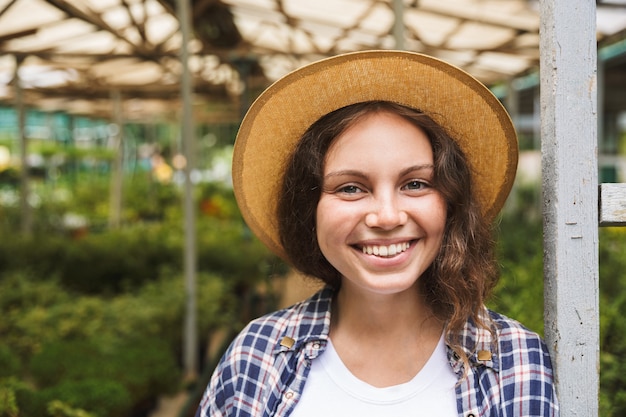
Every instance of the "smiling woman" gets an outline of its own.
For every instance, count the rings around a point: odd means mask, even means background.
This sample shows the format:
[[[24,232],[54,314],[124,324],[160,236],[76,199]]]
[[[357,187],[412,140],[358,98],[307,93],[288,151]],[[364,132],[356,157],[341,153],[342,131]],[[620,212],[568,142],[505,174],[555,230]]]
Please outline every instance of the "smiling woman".
[[[263,93],[246,115],[235,145],[233,172],[235,192],[244,218],[262,241],[301,272],[322,281],[326,287],[305,301],[252,321],[233,342],[216,369],[197,412],[197,417],[219,416],[406,415],[465,416],[558,416],[549,352],[540,337],[514,321],[483,306],[497,279],[490,225],[510,191],[517,163],[517,141],[510,119],[498,100],[481,84],[459,69],[425,55],[393,51],[373,51],[343,55],[315,63],[284,77]]]
[[[433,160],[431,144],[423,132],[409,122],[391,113],[381,112],[364,116],[355,122],[332,143],[325,160],[322,192],[317,206],[316,225],[317,242],[323,255],[341,276],[341,294],[349,293],[350,284],[375,292],[391,293],[404,291],[412,287],[434,259],[441,245],[446,215],[445,201],[440,193],[429,185],[433,182]],[[396,251],[396,245],[406,250]],[[368,246],[372,253],[367,253]]]

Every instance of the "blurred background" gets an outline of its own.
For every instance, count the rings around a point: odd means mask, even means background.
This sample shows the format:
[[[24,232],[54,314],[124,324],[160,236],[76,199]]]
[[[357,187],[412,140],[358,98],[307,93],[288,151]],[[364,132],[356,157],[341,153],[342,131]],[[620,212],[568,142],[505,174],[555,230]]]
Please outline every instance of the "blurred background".
[[[231,189],[230,162],[232,147],[241,118],[256,96],[268,85],[291,70],[318,59],[345,52],[369,49],[404,49],[431,54],[461,67],[489,86],[509,110],[519,134],[521,154],[516,184],[496,229],[502,277],[489,306],[518,319],[535,331],[543,332],[543,314],[540,126],[539,121],[539,3],[529,0],[71,0],[0,0],[0,417],[191,417],[216,362],[233,335],[250,319],[300,300],[315,290],[317,284],[295,274],[256,240],[240,217]],[[626,182],[626,0],[597,0],[599,182]],[[626,416],[626,293],[626,228],[600,229],[601,381],[600,416]]]

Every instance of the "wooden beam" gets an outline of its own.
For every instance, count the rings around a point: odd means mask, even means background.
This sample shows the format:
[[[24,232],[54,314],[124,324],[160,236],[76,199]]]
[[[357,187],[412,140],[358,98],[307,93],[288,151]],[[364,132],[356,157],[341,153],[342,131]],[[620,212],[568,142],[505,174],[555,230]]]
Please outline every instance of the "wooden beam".
[[[1,9],[0,10],[0,17],[8,11],[17,1],[18,0],[11,0]]]
[[[599,226],[626,226],[626,183],[606,183],[599,186]]]
[[[32,28],[28,29],[22,30],[18,32],[14,32],[0,36],[0,45],[6,42],[16,39],[23,38],[23,37],[35,35],[40,30],[37,28]],[[6,53],[9,54],[11,53]]]
[[[143,13],[144,18],[141,22],[137,21],[137,20],[132,12],[131,7],[127,0],[121,0],[121,3],[125,9],[127,14],[133,25],[139,33],[142,40],[144,44],[148,44],[148,39],[146,35],[145,21],[147,20],[147,16],[149,16],[145,0],[142,1]]]
[[[460,7],[452,2],[447,2],[441,1],[428,4],[420,4],[416,7],[417,11],[430,13],[449,18],[459,19],[461,23],[474,22],[480,22],[495,27],[507,29],[513,29],[524,32],[536,33],[540,30],[535,15],[523,13],[517,15],[501,13],[491,8],[479,8],[475,7],[469,8]]]
[[[75,18],[94,25],[99,30],[103,30],[109,32],[119,39],[123,40],[129,43],[130,45],[135,46],[120,33],[112,27],[98,15],[94,11],[85,12],[79,8],[70,3],[65,0],[47,0],[47,2],[51,4],[63,12],[71,18]]]
[[[78,19],[93,25],[98,30],[102,30],[108,32],[120,40],[131,46],[135,51],[137,56],[151,61],[151,58],[152,51],[150,49],[150,45],[145,44],[136,44],[129,40],[125,35],[109,25],[101,16],[92,10],[85,12],[79,8],[70,3],[65,0],[46,0],[51,4],[68,15],[69,17]]]

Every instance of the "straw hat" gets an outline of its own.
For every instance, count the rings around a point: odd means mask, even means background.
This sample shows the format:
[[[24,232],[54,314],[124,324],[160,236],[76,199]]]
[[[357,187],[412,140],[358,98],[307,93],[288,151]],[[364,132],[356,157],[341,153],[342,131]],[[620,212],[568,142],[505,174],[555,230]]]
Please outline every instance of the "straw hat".
[[[518,151],[516,134],[510,118],[498,99],[481,83],[465,72],[445,62],[422,54],[400,51],[367,51],[341,55],[319,61],[303,67],[278,80],[260,95],[246,114],[236,139],[233,160],[233,182],[235,195],[244,219],[252,230],[269,249],[286,259],[279,237],[276,215],[277,205],[285,164],[295,145],[307,128],[322,116],[332,111],[354,103],[375,100],[390,101],[418,109],[430,116],[455,138],[467,157],[473,173],[473,185],[484,214],[491,221],[501,209],[513,183],[517,165]]]

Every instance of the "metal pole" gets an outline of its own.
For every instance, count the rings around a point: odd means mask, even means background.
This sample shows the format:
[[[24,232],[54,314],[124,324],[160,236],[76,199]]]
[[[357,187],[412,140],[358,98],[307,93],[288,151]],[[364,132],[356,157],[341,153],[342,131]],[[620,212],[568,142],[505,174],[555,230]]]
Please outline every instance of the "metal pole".
[[[599,386],[599,301],[598,240],[597,97],[597,51],[595,27],[596,11],[595,2],[590,0],[541,0],[541,51],[540,72],[541,78],[543,203],[544,208],[545,335],[555,364],[557,389],[560,400],[562,417],[578,416],[597,417]]]
[[[15,102],[18,119],[18,132],[20,144],[21,172],[20,173],[20,197],[21,233],[26,236],[31,235],[33,227],[32,209],[30,205],[30,182],[28,156],[28,139],[26,134],[25,117],[25,109],[23,97],[23,93],[19,71],[24,58],[15,56],[15,68],[13,81],[15,96]]]
[[[194,154],[194,139],[192,109],[192,95],[193,89],[189,64],[189,53],[188,48],[190,36],[190,0],[178,0],[178,11],[181,28],[182,42],[180,56],[183,70],[181,79],[182,115],[181,133],[182,139],[182,151],[186,161],[184,172],[185,181],[184,186],[184,228],[185,232],[184,265],[186,300],[183,345],[185,376],[186,380],[196,380],[198,373],[197,321],[196,300],[196,279],[197,259],[196,248],[195,211],[193,192],[192,174],[195,167]]]
[[[404,5],[403,0],[393,0],[393,7],[395,18],[393,29],[393,34],[395,41],[395,48],[398,50],[405,50],[405,37],[404,14]]]
[[[114,229],[119,227],[121,222],[123,183],[123,160],[124,156],[123,139],[123,124],[121,104],[121,95],[119,90],[113,89],[111,92],[111,98],[113,109],[113,125],[111,126],[110,139],[113,142],[112,147],[114,154],[114,158],[111,167],[111,179],[110,200],[109,217],[108,221],[109,227]]]

